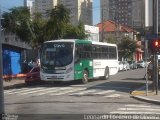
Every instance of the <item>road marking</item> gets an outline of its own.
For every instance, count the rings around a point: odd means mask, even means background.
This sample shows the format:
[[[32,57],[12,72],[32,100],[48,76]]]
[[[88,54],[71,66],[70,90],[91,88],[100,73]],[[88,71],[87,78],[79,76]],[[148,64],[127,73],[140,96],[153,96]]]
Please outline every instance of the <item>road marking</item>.
[[[138,105],[130,104],[128,105],[124,105],[127,107],[139,107],[137,108],[142,107],[146,107],[144,108],[152,107],[148,105]]]
[[[29,95],[32,95],[32,96],[40,96],[40,95],[48,94],[48,93],[54,93],[54,92],[57,92],[60,91],[60,89],[53,88],[53,89],[47,89],[46,92],[45,91],[43,92],[38,93],[36,92],[36,93],[33,93]],[[38,91],[39,92],[39,91]]]
[[[122,95],[118,94],[115,94],[106,96],[104,97],[111,98],[120,97]]]
[[[101,91],[97,93],[92,93],[96,95],[101,95],[109,93],[115,92],[115,90],[104,90],[106,91]]]
[[[38,93],[38,94],[36,94],[36,96],[39,96],[39,95],[44,95],[44,94],[53,93],[53,94],[49,94],[49,95],[61,95],[67,93],[73,92],[78,90],[82,90],[82,89],[75,89],[75,88],[66,88],[65,90],[64,88],[59,88],[59,89],[56,89],[53,91],[53,90],[50,90],[46,92],[43,92],[43,93]],[[67,89],[68,89],[68,90]],[[67,91],[66,90],[67,90]]]
[[[97,90],[92,90],[94,89],[90,90],[86,90],[81,92],[70,94],[71,96],[74,95],[80,96],[83,95],[87,95],[87,94],[95,92]]]
[[[86,87],[88,85],[70,85],[73,87]]]
[[[68,91],[61,92],[53,94],[49,94],[52,95],[60,95],[69,94],[70,95],[75,94],[74,92],[85,90],[87,88],[74,88]],[[72,93],[70,94],[68,93]]]
[[[11,95],[13,94],[20,95],[37,96],[48,94],[49,95],[63,95],[67,94],[65,95],[76,96],[92,96],[99,95],[103,96],[110,93],[114,93],[115,91],[116,90],[112,90],[96,89],[97,88],[93,89],[88,89],[85,87],[37,87],[39,88],[35,87],[37,88],[24,88],[11,90],[5,91],[5,94]],[[118,97],[121,95],[117,94],[113,94],[113,95],[104,96],[107,97]]]
[[[43,87],[39,88],[31,88],[23,90],[20,89],[14,92],[6,93],[9,94],[17,94],[27,92],[36,90],[43,89],[45,88]]]
[[[84,90],[84,88],[78,89],[74,89],[73,87],[73,89],[66,91],[60,91],[59,93],[51,94],[49,95],[63,95],[69,93],[75,92],[80,90]]]
[[[132,88],[124,87],[111,87],[107,86],[107,88],[112,89],[121,89],[130,90]],[[106,88],[106,86],[104,86],[103,86],[100,85],[95,87],[99,88]]]
[[[29,88],[22,88],[20,89],[16,89],[8,90],[4,90],[4,92],[5,94],[17,91],[18,90],[25,90]]]
[[[20,95],[24,95],[34,93],[45,91],[51,90],[54,89],[52,90],[56,89],[58,88],[56,88],[49,88],[45,89],[41,89],[36,91],[32,91],[23,93],[18,94]],[[64,88],[59,88],[57,89],[61,90],[65,90],[70,89],[70,87],[66,87]]]

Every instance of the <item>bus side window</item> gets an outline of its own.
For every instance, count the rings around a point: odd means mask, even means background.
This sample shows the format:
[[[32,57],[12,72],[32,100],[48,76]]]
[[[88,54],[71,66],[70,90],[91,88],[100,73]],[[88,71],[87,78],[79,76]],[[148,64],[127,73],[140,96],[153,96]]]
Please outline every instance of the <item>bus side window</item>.
[[[77,44],[75,47],[75,62],[78,62],[80,58],[79,46]]]

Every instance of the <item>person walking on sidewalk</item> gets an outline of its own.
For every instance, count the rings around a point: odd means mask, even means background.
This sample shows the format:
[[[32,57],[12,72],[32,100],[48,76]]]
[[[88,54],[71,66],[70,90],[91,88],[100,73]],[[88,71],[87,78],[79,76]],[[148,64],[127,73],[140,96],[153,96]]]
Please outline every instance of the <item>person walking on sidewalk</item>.
[[[151,60],[148,66],[147,71],[148,75],[148,79],[153,81],[153,71],[154,59],[152,55]]]

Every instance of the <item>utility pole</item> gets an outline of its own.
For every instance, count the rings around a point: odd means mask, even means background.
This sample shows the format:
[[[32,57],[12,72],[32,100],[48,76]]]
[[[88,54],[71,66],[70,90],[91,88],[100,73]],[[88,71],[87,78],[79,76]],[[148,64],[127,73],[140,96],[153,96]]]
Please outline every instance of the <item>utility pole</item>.
[[[153,19],[154,17],[153,22],[153,31],[156,36],[157,39],[158,37],[158,0],[153,0]],[[156,91],[156,95],[158,95],[158,61],[157,52],[154,52],[154,61],[155,59],[154,66],[155,67],[154,74],[154,83]]]
[[[104,10],[102,9],[104,9],[102,5],[101,17],[102,15],[101,20],[102,25],[101,38],[101,42],[104,42],[104,21],[103,18],[104,20],[103,12]]]
[[[2,39],[1,30],[2,32],[1,23],[1,18],[2,20],[1,15],[1,3],[0,5],[0,116],[1,118],[0,119],[2,120],[2,119],[4,112],[4,96],[3,83],[3,79],[2,74],[3,76],[3,70],[2,57]]]

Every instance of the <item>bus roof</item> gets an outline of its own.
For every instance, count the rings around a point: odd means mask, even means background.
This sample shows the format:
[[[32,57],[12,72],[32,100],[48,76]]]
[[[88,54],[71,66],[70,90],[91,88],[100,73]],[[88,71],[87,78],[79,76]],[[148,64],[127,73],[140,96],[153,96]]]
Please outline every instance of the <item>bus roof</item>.
[[[47,41],[44,43],[53,42],[74,42],[78,44],[79,43],[80,44],[84,44],[82,43],[86,44],[90,44],[103,45],[116,46],[118,46],[116,44],[106,43],[102,42],[98,42],[89,40],[77,39],[58,39],[60,40],[55,40]]]
[[[72,42],[79,43],[92,44],[92,41],[88,40],[74,39],[58,39],[60,40],[55,40],[47,41],[44,43],[53,42]]]
[[[114,46],[118,46],[115,44],[108,43],[102,42],[98,42],[92,41],[92,44],[101,45],[105,45]]]

